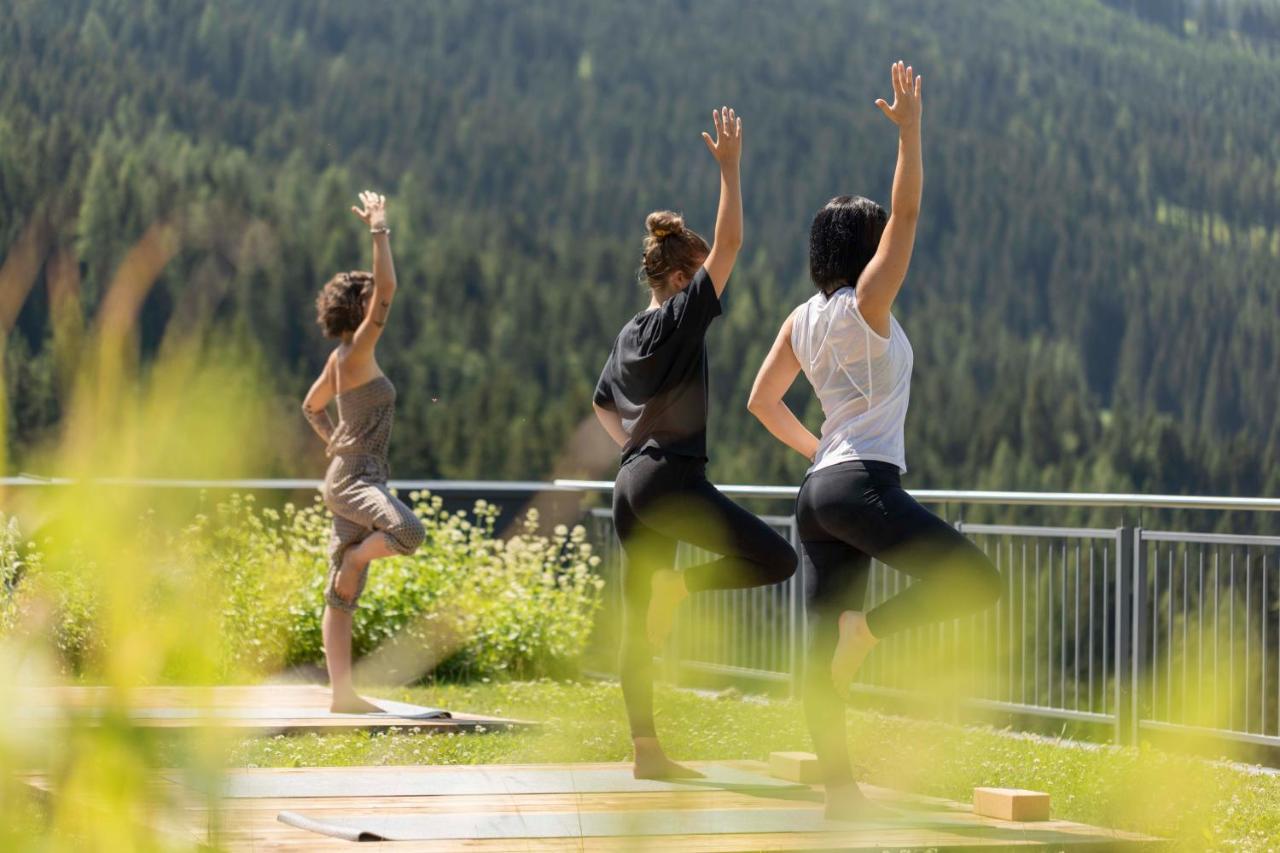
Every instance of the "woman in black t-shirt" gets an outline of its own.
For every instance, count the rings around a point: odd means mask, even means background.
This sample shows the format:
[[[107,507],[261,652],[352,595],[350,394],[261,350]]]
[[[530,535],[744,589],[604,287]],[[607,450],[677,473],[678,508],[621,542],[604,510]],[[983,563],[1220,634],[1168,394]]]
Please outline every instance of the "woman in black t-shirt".
[[[721,312],[720,299],[742,242],[742,214],[739,173],[742,122],[730,109],[713,111],[716,138],[701,134],[720,167],[721,191],[714,243],[711,247],[676,214],[666,210],[648,215],[643,272],[652,294],[649,307],[629,321],[619,333],[594,394],[594,409],[602,424],[624,452],[613,495],[613,518],[625,555],[623,574],[624,611],[620,669],[621,682],[635,748],[636,778],[675,778],[701,775],[666,758],[655,733],[652,704],[652,655],[670,633],[677,605],[693,591],[752,587],[780,582],[793,575],[798,560],[792,547],[765,523],[718,492],[706,478],[707,363],[704,339],[709,324]],[[677,572],[674,568],[676,546],[680,540],[724,556]]]

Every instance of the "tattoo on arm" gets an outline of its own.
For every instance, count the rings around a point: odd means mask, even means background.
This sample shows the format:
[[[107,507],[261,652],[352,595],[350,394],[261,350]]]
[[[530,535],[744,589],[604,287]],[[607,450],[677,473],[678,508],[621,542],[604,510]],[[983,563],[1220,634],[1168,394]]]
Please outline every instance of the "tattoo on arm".
[[[389,315],[389,311],[391,302],[383,300],[374,309],[372,320],[373,323],[380,327],[384,327]]]
[[[304,403],[302,409],[305,417],[315,432],[327,445],[331,440],[334,427],[326,409],[314,409]]]

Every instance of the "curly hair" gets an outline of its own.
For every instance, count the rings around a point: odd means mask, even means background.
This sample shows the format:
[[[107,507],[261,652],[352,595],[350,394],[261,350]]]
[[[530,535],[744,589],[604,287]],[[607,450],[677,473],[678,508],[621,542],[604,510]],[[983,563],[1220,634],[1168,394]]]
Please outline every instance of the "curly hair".
[[[815,216],[812,222],[810,236],[810,276],[815,286],[828,295],[844,285],[855,286],[862,272],[876,252],[888,218],[887,213],[878,203],[864,197],[844,195],[831,199]]]
[[[363,271],[339,272],[323,286],[316,300],[316,320],[326,337],[338,339],[358,328],[365,315],[364,297],[372,291],[373,277],[371,272]]]
[[[656,211],[647,215],[646,222],[647,235],[644,242],[642,274],[651,288],[658,289],[666,286],[668,276],[674,272],[682,272],[691,277],[708,255],[710,250],[704,238],[696,232],[686,227],[681,216],[673,211]]]

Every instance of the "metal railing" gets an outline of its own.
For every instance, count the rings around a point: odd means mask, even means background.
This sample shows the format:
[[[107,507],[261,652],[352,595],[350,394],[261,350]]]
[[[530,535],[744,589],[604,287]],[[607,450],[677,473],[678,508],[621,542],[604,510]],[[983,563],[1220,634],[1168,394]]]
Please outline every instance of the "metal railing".
[[[987,553],[1003,578],[1003,595],[992,608],[951,622],[912,630],[884,640],[863,669],[854,688],[865,693],[908,697],[942,693],[970,706],[1021,715],[1109,726],[1117,743],[1134,743],[1147,732],[1190,733],[1280,748],[1280,537],[1148,530],[1138,526],[1098,528],[955,523]],[[678,622],[665,666],[673,674],[689,669],[790,684],[798,692],[804,661],[806,560],[795,577],[772,588],[695,595]],[[928,503],[1001,503],[1016,506],[1106,506],[1222,510],[1280,511],[1280,499],[1087,495],[1005,492],[913,491],[915,498]],[[900,592],[913,580],[875,561],[865,603],[870,607]],[[607,573],[617,573],[620,555],[607,509],[592,511],[594,538],[605,547]],[[738,498],[794,498],[795,488],[737,486],[721,490]],[[765,520],[799,546],[792,517],[764,516]],[[607,492],[613,484],[596,481],[557,481],[557,487]],[[681,565],[703,558],[691,550],[680,552]]]
[[[1145,733],[1191,733],[1280,748],[1280,536],[1179,532],[1123,525],[1114,528],[955,523],[984,550],[1001,573],[1004,593],[993,607],[974,615],[886,639],[861,672],[857,689],[870,694],[917,696],[945,689],[964,704],[1015,714],[1110,726],[1118,743],[1134,743]],[[760,589],[699,594],[682,609],[664,666],[674,676],[687,669],[798,685],[805,663],[807,560],[786,583]],[[1280,499],[914,489],[912,496],[926,504],[1034,507],[1280,512]],[[397,480],[393,488],[514,499],[550,492],[566,496],[611,492],[611,481],[528,482]],[[616,649],[621,556],[608,509],[595,509],[587,516],[610,591],[599,630],[601,646]],[[318,480],[103,480],[93,484],[123,487],[294,491],[319,487]],[[912,580],[877,562],[873,566],[866,604],[872,605],[902,590]],[[720,490],[740,499],[795,500],[797,487],[729,485]],[[22,475],[0,479],[0,487],[62,486],[75,481]],[[799,549],[792,516],[763,516]],[[682,545],[679,565],[706,558]]]

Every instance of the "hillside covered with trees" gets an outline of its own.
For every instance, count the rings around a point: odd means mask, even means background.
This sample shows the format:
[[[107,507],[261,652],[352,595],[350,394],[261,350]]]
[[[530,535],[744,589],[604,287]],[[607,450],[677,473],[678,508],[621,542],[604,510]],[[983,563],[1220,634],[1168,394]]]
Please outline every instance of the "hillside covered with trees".
[[[572,473],[611,476],[574,437],[614,333],[646,299],[635,278],[646,211],[672,206],[710,235],[718,184],[700,137],[714,105],[732,104],[745,119],[746,246],[712,335],[712,476],[720,481],[796,483],[804,468],[744,410],[753,374],[786,312],[812,292],[806,276],[807,223],[827,197],[853,191],[887,202],[896,138],[872,100],[889,92],[889,62],[903,57],[925,76],[925,198],[916,255],[897,310],[917,354],[907,446],[911,486],[1280,494],[1280,70],[1275,3],[1027,2],[654,2],[638,4],[293,0],[194,4],[172,0],[14,0],[0,20],[0,247],[11,277],[26,262],[30,292],[1,294],[10,469],[21,470],[56,429],[80,348],[121,259],[155,223],[173,223],[182,243],[141,305],[137,345],[143,367],[179,336],[235,340],[268,370],[278,394],[280,453],[275,469],[245,474],[318,476],[324,460],[296,405],[327,352],[313,321],[314,292],[331,273],[369,264],[367,238],[347,209],[361,188],[378,187],[390,198],[400,293],[379,357],[401,393],[391,462],[397,477],[539,478]],[[798,384],[794,400],[816,428],[820,410]]]

